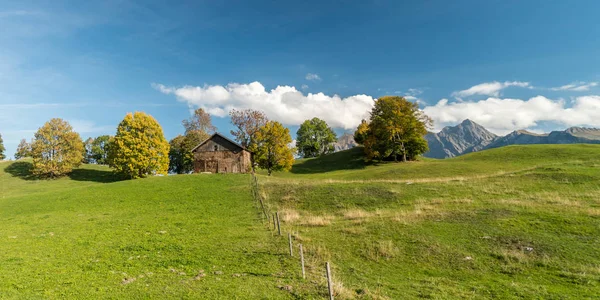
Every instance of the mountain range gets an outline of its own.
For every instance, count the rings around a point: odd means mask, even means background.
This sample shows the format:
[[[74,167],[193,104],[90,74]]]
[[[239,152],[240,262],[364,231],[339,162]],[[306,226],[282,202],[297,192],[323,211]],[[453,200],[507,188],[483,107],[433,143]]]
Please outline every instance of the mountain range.
[[[478,124],[468,119],[455,126],[450,126],[443,128],[439,133],[428,133],[425,137],[429,144],[430,151],[423,155],[432,158],[444,158],[453,157],[468,153],[482,150],[510,145],[521,144],[566,144],[583,143],[600,144],[600,129],[593,128],[573,127],[567,129],[563,131],[553,131],[549,133],[541,134],[534,133],[524,130],[520,130],[514,131],[504,136],[497,136]]]
[[[338,142],[334,143],[335,152],[346,150],[357,146],[357,144],[354,140],[354,135],[350,133],[344,133],[342,136],[338,137],[337,141]]]

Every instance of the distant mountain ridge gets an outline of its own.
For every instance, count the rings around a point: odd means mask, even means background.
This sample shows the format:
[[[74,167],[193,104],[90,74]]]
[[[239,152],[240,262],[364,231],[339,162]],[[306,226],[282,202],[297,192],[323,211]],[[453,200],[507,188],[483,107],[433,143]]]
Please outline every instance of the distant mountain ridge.
[[[346,150],[353,148],[357,146],[357,144],[354,140],[354,135],[349,133],[344,133],[343,135],[338,138],[336,143],[334,143],[335,152]]]
[[[554,131],[544,134],[538,134],[523,130],[514,131],[505,136],[498,136],[490,132],[482,126],[468,119],[458,125],[446,127],[437,133],[428,133],[425,137],[429,144],[430,150],[423,156],[434,158],[444,158],[453,157],[482,150],[510,145],[523,144],[568,144],[581,143],[600,144],[600,129],[593,128],[573,127],[567,129],[563,131]]]

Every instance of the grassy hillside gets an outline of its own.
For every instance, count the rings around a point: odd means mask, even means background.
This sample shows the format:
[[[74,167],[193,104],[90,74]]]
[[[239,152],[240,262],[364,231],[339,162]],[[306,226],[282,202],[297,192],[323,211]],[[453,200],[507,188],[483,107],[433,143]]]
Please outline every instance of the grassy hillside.
[[[599,151],[598,145],[580,144],[576,145],[544,145],[510,146],[473,153],[450,159],[436,159],[422,158],[418,161],[404,164],[389,162],[366,164],[363,159],[361,146],[359,147],[318,158],[298,160],[290,172],[280,173],[276,175],[282,178],[286,177],[296,179],[338,179],[357,180],[390,179],[394,180],[426,178],[471,176],[476,175],[490,175],[498,173],[516,171],[541,165],[558,164],[570,161],[595,160]]]
[[[274,238],[261,222],[250,192],[250,177],[242,175],[204,175],[160,177],[131,181],[119,181],[107,168],[96,166],[85,166],[68,177],[57,180],[37,180],[29,175],[27,161],[0,163],[0,299],[73,298],[87,299],[178,298],[230,299],[287,298],[302,296],[301,285],[295,268],[289,266],[294,263],[285,256],[285,240]],[[291,293],[280,288],[287,285],[295,287]]]
[[[367,165],[362,161],[360,148],[315,159],[299,160],[290,172],[259,176],[260,188],[268,210],[280,212],[284,234],[292,232],[296,251],[298,242],[304,245],[307,264],[307,280],[300,279],[298,257],[287,256],[287,238],[275,236],[263,223],[250,189],[251,177],[244,175],[199,175],[158,177],[124,182],[102,166],[83,166],[68,177],[55,180],[38,180],[29,174],[30,162],[0,162],[0,298],[162,298],[249,299],[324,298],[323,265],[325,261],[332,262],[336,299],[496,298],[501,299],[531,298],[560,299],[598,298],[600,289],[600,145],[537,145],[532,146],[513,146],[475,153],[452,159]]]
[[[567,299],[598,298],[600,291],[600,145],[534,145],[499,148],[445,160],[426,160],[404,164],[392,163],[365,165],[360,159],[360,148],[319,158],[298,161],[291,172],[271,177],[261,176],[260,181],[270,209],[281,211],[285,230],[294,232],[307,249],[312,270],[318,270],[324,261],[332,261],[338,291],[342,297],[378,297],[395,299],[420,298],[492,298],[511,299],[522,298]]]

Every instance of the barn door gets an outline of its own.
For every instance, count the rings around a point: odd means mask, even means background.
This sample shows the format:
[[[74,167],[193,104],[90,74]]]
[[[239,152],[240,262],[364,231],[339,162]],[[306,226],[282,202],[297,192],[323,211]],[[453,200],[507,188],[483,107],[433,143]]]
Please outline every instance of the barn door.
[[[218,161],[214,160],[209,160],[207,161],[206,162],[206,168],[205,172],[217,173],[219,172],[218,167]]]

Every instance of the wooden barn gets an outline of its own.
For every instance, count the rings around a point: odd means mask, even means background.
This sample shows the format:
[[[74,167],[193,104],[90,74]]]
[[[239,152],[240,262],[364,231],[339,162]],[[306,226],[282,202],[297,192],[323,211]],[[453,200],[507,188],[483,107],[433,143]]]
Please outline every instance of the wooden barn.
[[[201,143],[192,150],[194,158],[194,171],[197,173],[205,172],[214,173],[247,173],[251,171],[251,153],[239,144],[216,132],[209,138]]]

